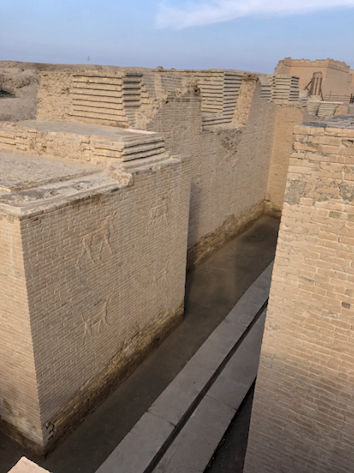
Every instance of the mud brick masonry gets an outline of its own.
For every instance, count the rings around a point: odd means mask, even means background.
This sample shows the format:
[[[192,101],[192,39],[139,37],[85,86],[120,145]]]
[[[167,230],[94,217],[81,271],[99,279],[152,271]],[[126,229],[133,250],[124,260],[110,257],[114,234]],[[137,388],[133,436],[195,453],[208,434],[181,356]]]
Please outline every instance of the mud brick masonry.
[[[321,161],[321,149],[339,146],[351,153],[350,137],[341,138],[318,131],[311,146],[306,140],[305,128],[297,128],[296,153],[314,151],[315,165],[303,163],[297,154],[292,156],[290,171],[299,176],[292,182],[287,177],[294,125],[316,119],[299,99],[299,79],[293,76],[256,74],[233,70],[185,71],[136,68],[65,66],[52,68],[42,65],[38,79],[36,117],[0,122],[0,316],[1,330],[0,353],[0,404],[1,426],[9,434],[42,453],[47,452],[110,393],[182,319],[186,267],[192,268],[264,214],[280,215],[287,181],[289,186],[284,206],[283,229],[299,195],[305,193],[299,201],[315,219],[307,189],[307,180],[315,182],[317,173],[323,173],[323,184],[314,184],[316,194],[336,196],[337,186],[331,184],[338,174],[349,181],[351,170],[344,171],[343,163],[330,164],[330,159]],[[349,225],[354,211],[337,207],[321,197],[317,199],[319,214],[334,226]],[[303,261],[303,286],[318,287]],[[344,315],[352,295],[346,294],[339,300]],[[0,65],[0,80],[13,70]],[[328,242],[326,257],[331,258],[336,250]],[[323,262],[323,270],[331,271],[329,259]],[[298,281],[291,276],[289,286]],[[278,256],[284,246],[280,240]]]
[[[354,115],[295,127],[294,150],[290,160],[283,211],[275,261],[256,389],[244,472],[321,473],[346,473],[354,470],[354,405],[353,401],[354,361],[353,343],[354,267]]]

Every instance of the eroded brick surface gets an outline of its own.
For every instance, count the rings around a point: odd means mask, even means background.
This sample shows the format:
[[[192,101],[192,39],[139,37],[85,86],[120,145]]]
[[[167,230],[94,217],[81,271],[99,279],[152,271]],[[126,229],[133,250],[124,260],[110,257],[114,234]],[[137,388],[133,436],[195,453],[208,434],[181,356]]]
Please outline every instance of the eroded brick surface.
[[[354,431],[353,381],[354,359],[353,352],[354,256],[354,208],[353,201],[354,119],[350,116],[295,128],[294,151],[290,159],[284,206],[278,242],[255,397],[244,473],[266,472],[313,473],[352,471]]]

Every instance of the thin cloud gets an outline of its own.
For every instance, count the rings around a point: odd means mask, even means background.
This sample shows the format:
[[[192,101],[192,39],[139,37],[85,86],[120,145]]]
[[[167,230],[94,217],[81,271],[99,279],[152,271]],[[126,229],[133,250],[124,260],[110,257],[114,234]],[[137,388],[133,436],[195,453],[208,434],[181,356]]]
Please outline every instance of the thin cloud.
[[[168,28],[177,30],[193,26],[198,26],[221,22],[243,17],[255,15],[287,15],[287,16],[334,8],[354,8],[354,0],[289,0],[285,1],[277,0],[216,0],[207,2],[204,1],[188,3],[184,8],[176,7],[171,4],[165,3],[161,4],[156,19],[156,25],[158,29]]]

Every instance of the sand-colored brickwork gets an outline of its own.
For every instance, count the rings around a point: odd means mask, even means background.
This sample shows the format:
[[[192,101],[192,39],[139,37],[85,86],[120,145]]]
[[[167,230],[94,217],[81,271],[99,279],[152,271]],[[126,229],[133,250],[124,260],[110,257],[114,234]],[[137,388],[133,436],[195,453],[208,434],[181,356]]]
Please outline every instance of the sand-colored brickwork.
[[[295,126],[294,151],[290,160],[284,206],[274,268],[253,411],[244,473],[269,472],[300,473],[346,473],[353,470],[354,455],[352,447],[354,440],[353,374],[354,370],[353,339],[354,270],[353,266],[354,244],[354,188],[353,184],[354,136],[354,116],[346,116],[307,126]]]
[[[65,120],[68,128],[74,122],[83,121],[99,124],[105,123],[117,126],[126,126],[160,133],[164,140],[166,149],[173,153],[191,155],[191,177],[192,181],[188,243],[189,265],[193,266],[221,246],[230,238],[238,233],[263,213],[270,159],[272,150],[276,105],[271,101],[261,98],[262,88],[257,75],[236,71],[200,71],[144,70],[140,72],[94,72],[70,73],[42,72],[39,90],[38,120]],[[54,143],[57,148],[53,154],[66,153],[69,145],[74,150],[73,154],[98,161],[96,148],[110,149],[109,156],[113,156],[112,131],[104,144],[82,136],[76,138],[63,146],[62,136],[38,132],[27,138],[27,148],[37,150],[41,153],[53,152]],[[141,99],[136,105],[133,119],[129,117],[129,112],[123,102],[123,92],[116,90],[115,82],[124,80],[128,77],[140,77]],[[106,120],[106,115],[100,115],[102,100],[108,103],[113,93],[120,102],[121,123]],[[79,84],[86,84],[85,94],[89,92],[96,101],[96,112],[92,112],[94,101],[77,117],[75,110],[78,95],[76,82],[79,77]],[[0,131],[0,139],[9,141],[8,132],[3,125]],[[65,112],[60,104],[63,87],[66,91]],[[57,89],[59,94],[51,93]]]
[[[5,150],[0,152],[3,176],[11,173],[12,179],[3,178],[1,184],[0,210],[2,218],[1,235],[2,264],[1,309],[2,336],[1,367],[1,417],[18,429],[36,449],[44,451],[49,448],[108,392],[110,388],[130,372],[136,365],[181,319],[183,312],[190,180],[187,161],[165,155],[156,165],[140,158],[135,160],[135,167],[117,174],[95,167],[57,158],[32,155]],[[15,336],[17,349],[11,349]]]
[[[306,59],[298,59],[286,58],[280,61],[275,71],[276,74],[286,74],[300,77],[299,84],[300,90],[303,90],[310,82],[315,72],[320,72],[322,75],[322,91],[323,99],[335,101],[342,100],[348,100],[350,93],[351,82],[350,71],[350,66],[342,62],[331,59],[310,61]]]
[[[267,201],[277,208],[282,209],[284,198],[285,188],[289,163],[290,155],[292,150],[293,136],[293,132],[294,126],[303,123],[305,110],[301,106],[297,105],[292,106],[288,104],[277,107],[276,119],[274,137],[269,173],[267,188]]]
[[[182,320],[186,266],[193,267],[265,213],[280,214],[286,181],[286,170],[292,146],[291,135],[294,124],[301,124],[308,111],[300,102],[296,102],[298,81],[288,76],[274,82],[268,76],[237,71],[181,71],[157,69],[69,66],[41,67],[39,73],[37,120],[1,121],[0,126],[0,215],[4,223],[0,228],[1,253],[4,283],[0,287],[0,319],[5,328],[0,353],[0,415],[13,436],[19,433],[41,452],[48,450],[106,396],[114,385],[121,381],[173,327]],[[13,337],[20,341],[12,356]],[[279,86],[277,100],[273,96]]]
[[[257,77],[246,78],[245,87],[241,85],[243,92],[238,99],[232,123],[228,125],[221,125],[203,129],[200,107],[200,97],[190,93],[181,98],[176,92],[170,93],[152,121],[149,128],[159,132],[164,136],[167,149],[174,153],[191,154],[191,193],[188,246],[190,267],[195,265],[209,254],[219,248],[229,239],[238,233],[263,213],[263,203],[265,199],[270,159],[272,150],[276,105],[261,98],[261,88]]]
[[[19,431],[25,436],[31,437],[36,443],[41,441],[41,430],[38,419],[40,415],[35,367],[27,293],[20,224],[19,220],[12,216],[2,212],[0,215],[1,227],[0,235],[1,287],[0,308],[1,322],[0,375],[1,380],[0,391],[1,401],[0,405],[1,419],[4,429],[16,436]]]

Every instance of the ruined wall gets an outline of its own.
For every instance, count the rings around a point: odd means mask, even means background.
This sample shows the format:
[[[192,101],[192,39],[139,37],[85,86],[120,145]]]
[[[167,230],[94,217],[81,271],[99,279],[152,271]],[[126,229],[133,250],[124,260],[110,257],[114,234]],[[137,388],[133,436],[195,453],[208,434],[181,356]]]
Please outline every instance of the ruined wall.
[[[298,105],[278,105],[276,115],[273,144],[267,185],[266,204],[269,211],[279,213],[283,206],[284,197],[290,156],[292,151],[293,139],[293,132],[294,126],[303,123],[304,115],[304,108]]]
[[[119,103],[119,113],[125,119],[115,125],[162,133],[167,151],[191,155],[191,174],[192,182],[188,244],[189,252],[189,265],[194,266],[246,227],[263,213],[263,203],[266,196],[267,179],[272,146],[276,108],[274,103],[261,98],[261,88],[258,76],[237,71],[189,71],[146,70],[139,72],[127,71],[106,73],[100,72],[72,73],[72,82],[79,80],[79,84],[87,84],[87,88],[79,91],[84,104],[90,96],[99,101],[93,113],[92,100],[85,110],[85,119],[98,124],[114,124],[105,121],[107,117],[101,106],[111,100],[111,94]],[[41,73],[38,116],[42,120],[68,120],[72,122],[82,121],[83,117],[76,116],[74,112],[77,91],[72,83],[70,91],[70,106],[65,106],[70,112],[56,115],[56,104],[61,95],[48,94],[58,81],[63,83],[60,90],[67,85],[67,75],[60,76],[52,72]],[[124,90],[121,81],[140,76],[140,100],[133,114],[124,101]],[[91,139],[90,147],[84,139],[85,157],[97,155]],[[51,142],[49,137],[44,147],[50,152]],[[38,135],[30,140],[42,143],[43,139]],[[208,113],[202,113],[206,106]]]
[[[68,72],[56,72],[55,74],[50,72],[42,72],[40,75],[40,81],[37,94],[38,103],[37,108],[37,120],[68,120],[71,112],[71,91],[73,74]]]
[[[19,219],[0,211],[0,324],[1,328],[0,343],[0,411],[2,427],[17,436],[17,428],[25,436],[31,437],[37,442],[41,442],[42,434],[39,419],[39,408],[32,340],[32,329],[29,318],[29,312],[22,247]],[[21,379],[21,388],[17,381]]]
[[[191,154],[191,194],[188,243],[189,253],[189,264],[194,267],[206,256],[222,246],[226,241],[240,232],[263,213],[263,202],[265,198],[269,165],[272,146],[276,107],[274,103],[268,102],[260,98],[261,88],[256,79],[252,79],[250,93],[245,93],[235,110],[235,117],[231,126],[203,128],[200,111],[201,99],[188,91],[183,97],[171,92],[150,124],[149,129],[161,132],[165,139],[166,147],[174,153]],[[236,122],[242,116],[242,124]]]
[[[22,337],[6,355],[12,354],[9,366],[15,373],[1,373],[13,385],[7,398],[9,410],[17,411],[15,419],[8,419],[41,451],[48,450],[109,392],[110,388],[129,374],[156,344],[182,320],[183,312],[190,180],[187,162],[173,159],[154,167],[149,166],[133,173],[133,184],[105,191],[92,189],[86,197],[72,197],[43,209],[44,201],[38,211],[22,214],[18,238],[22,240],[22,284],[26,278],[27,294],[21,286],[17,292],[2,285],[0,301],[6,300],[8,310],[3,309],[2,316],[16,321],[9,329],[12,338],[18,334]],[[23,408],[25,421],[31,420],[32,405],[37,407],[35,430],[29,430],[18,423]],[[32,365],[32,386],[27,386],[25,359],[31,356]],[[9,232],[5,233],[2,225],[1,232],[6,242]],[[7,246],[4,251],[6,259],[11,253]],[[21,241],[16,243],[21,258]],[[28,293],[28,310],[21,309],[27,302]],[[7,389],[1,377],[1,389]]]
[[[289,58],[285,58],[284,60],[279,61],[277,68],[275,69],[275,73],[280,74],[288,74],[298,76],[300,79],[299,84],[300,90],[303,90],[311,80],[314,72],[322,72],[323,79],[322,86],[323,96],[324,100],[330,100],[330,95],[332,100],[339,100],[340,97],[345,98],[349,97],[350,87],[350,80],[348,81],[350,67],[343,62],[332,60],[334,59],[318,60],[312,61],[304,59],[297,60]]]
[[[284,207],[278,242],[254,401],[244,473],[269,472],[297,473],[352,472],[354,457],[353,449],[354,435],[353,375],[354,369],[353,335],[354,273],[353,261],[354,249],[354,204],[353,168],[354,150],[354,116],[330,119],[315,126],[296,126],[294,150],[290,161]]]
[[[354,70],[350,70],[350,77],[351,81],[350,88],[350,96],[354,96]]]

